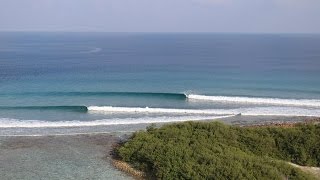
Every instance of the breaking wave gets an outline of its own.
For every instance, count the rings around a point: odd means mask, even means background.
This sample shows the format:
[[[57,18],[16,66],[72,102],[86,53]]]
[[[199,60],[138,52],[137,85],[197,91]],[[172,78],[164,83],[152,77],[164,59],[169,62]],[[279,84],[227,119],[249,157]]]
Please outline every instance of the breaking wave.
[[[149,117],[137,118],[107,119],[88,121],[80,121],[76,120],[70,121],[55,121],[33,120],[24,120],[5,118],[0,118],[0,128],[46,128],[81,127],[98,126],[119,125],[142,124],[156,123],[179,122],[187,121],[194,120],[192,121],[199,120],[205,120],[209,119],[211,120],[229,117],[231,116],[215,116],[192,116],[170,117]]]
[[[88,109],[89,112],[110,112],[137,113],[165,113],[184,114],[230,114],[230,111],[222,109],[221,110],[217,109],[208,109],[204,110],[198,109],[178,109],[158,108],[151,108],[147,107],[143,108],[139,107],[122,107],[104,106],[89,106]]]
[[[318,107],[320,107],[320,99],[290,99],[266,97],[256,97],[234,96],[228,96],[208,95],[204,95],[181,93],[172,93],[150,92],[27,92],[23,93],[16,93],[0,94],[0,96],[5,96],[9,95],[18,96],[53,96],[62,97],[60,96],[75,97],[89,97],[93,96],[100,97],[119,97],[148,98],[167,99],[176,100],[183,100],[183,101],[187,100],[190,102],[197,102],[202,101],[220,103],[225,103],[248,104],[270,105],[291,106]]]
[[[276,116],[320,116],[320,109],[309,109],[297,107],[272,107],[274,106],[266,107],[254,107],[248,108],[226,109],[178,109],[156,108],[151,108],[147,107],[143,108],[139,107],[123,107],[101,106],[88,106],[88,113],[115,113],[113,112],[120,113],[150,113],[171,114],[194,115],[240,115],[238,114],[245,115],[250,115],[259,116],[259,115]]]
[[[135,118],[114,118],[98,120],[86,121],[73,120],[71,121],[56,121],[34,120],[22,120],[6,118],[0,118],[0,128],[24,128],[67,127],[74,127],[97,126],[120,125],[140,124],[155,123],[177,122],[181,121],[200,120],[211,120],[224,118],[231,117],[238,115],[253,116],[309,116],[320,117],[320,109],[308,109],[296,107],[259,107],[249,108],[227,109],[209,109],[205,110],[189,109],[176,109],[154,108],[136,108],[128,107],[92,106],[88,106],[88,113],[110,113],[114,112],[133,113],[160,113],[160,116],[150,117],[147,116]],[[169,115],[174,114],[175,116]]]
[[[277,105],[298,106],[319,107],[320,107],[320,100],[318,99],[290,99],[270,98],[251,97],[247,97],[219,96],[209,96],[203,95],[190,94],[185,96],[190,100],[206,101],[223,102],[230,102],[239,103],[254,104]]]

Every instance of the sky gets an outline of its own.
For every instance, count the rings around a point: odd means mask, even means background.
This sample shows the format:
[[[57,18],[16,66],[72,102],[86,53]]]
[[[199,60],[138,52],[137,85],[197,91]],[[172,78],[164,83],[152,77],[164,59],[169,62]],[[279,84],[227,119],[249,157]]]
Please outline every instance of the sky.
[[[89,32],[93,31],[104,32],[221,32],[230,33],[234,32],[239,33],[320,33],[320,0],[0,0],[0,31],[56,31]]]

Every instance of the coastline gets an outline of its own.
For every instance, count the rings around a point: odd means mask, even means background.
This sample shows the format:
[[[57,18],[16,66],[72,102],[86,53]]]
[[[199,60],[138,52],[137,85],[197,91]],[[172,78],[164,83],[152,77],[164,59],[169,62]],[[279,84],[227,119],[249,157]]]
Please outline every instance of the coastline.
[[[315,125],[320,124],[320,120],[319,116],[314,118],[310,118],[302,120],[304,121],[287,122],[283,122],[277,121],[260,124],[244,125],[246,126],[240,125],[232,125],[235,126],[246,128],[274,128],[274,127],[283,129],[290,128],[299,127],[299,125]],[[113,155],[113,164],[118,170],[122,171],[127,174],[130,175],[136,179],[149,179],[153,176],[148,175],[148,172],[140,171],[136,169],[128,163],[122,160],[119,156],[115,155],[114,157]],[[288,164],[292,167],[296,168],[310,175],[314,178],[316,179],[320,179],[320,167],[313,166],[303,166],[293,163],[289,161],[282,161]],[[115,146],[119,146],[123,143],[120,143]],[[270,157],[271,161],[274,159]]]
[[[38,128],[28,127],[20,127],[0,128],[0,137],[11,136],[42,136],[65,135],[72,135],[91,134],[110,133],[121,134],[132,133],[136,131],[143,130],[152,124],[159,126],[166,124],[182,122],[183,121],[172,121],[168,122],[145,123],[131,124],[108,125],[90,126],[82,126],[60,127],[42,127]],[[244,126],[258,125],[274,123],[293,123],[320,118],[320,117],[306,116],[265,116],[261,115],[257,116],[247,115],[235,115],[235,116],[213,119],[196,119],[184,120],[187,121],[221,121],[227,124],[233,125]]]
[[[311,118],[309,117],[302,120],[296,121],[273,121],[261,123],[253,124],[247,124],[243,125],[239,124],[233,124],[236,126],[244,127],[248,128],[263,127],[274,127],[287,128],[291,128],[299,124],[305,124],[303,125],[310,124],[319,124],[320,122],[320,117],[313,117]],[[136,179],[148,179],[148,175],[144,172],[138,170],[133,167],[128,163],[124,161],[122,161],[119,157],[113,156],[113,166],[119,170],[131,176]],[[292,166],[297,168],[307,173],[311,174],[318,179],[320,179],[319,174],[320,176],[320,167],[316,167],[302,166],[289,162],[286,162]],[[210,120],[207,120],[203,122],[210,122]],[[118,146],[119,144],[115,145]]]
[[[123,179],[141,178],[143,176],[139,172],[128,170],[128,164],[117,161],[112,156],[112,151],[115,144],[128,138],[133,132],[144,129],[151,124],[145,124],[127,129],[121,126],[122,131],[114,132],[104,132],[100,131],[84,133],[64,134],[25,135],[7,136],[0,136],[0,172],[3,176],[2,179],[18,179],[24,177],[35,179],[40,179],[46,177],[50,177],[54,178],[61,177],[65,177],[71,179],[76,179],[90,177],[90,179],[112,178]],[[320,118],[301,117],[297,118],[293,121],[287,118],[275,120],[273,118],[259,117],[250,117],[255,120],[243,122],[241,119],[248,117],[224,118],[220,121],[238,126],[254,127],[261,126],[268,126],[291,127],[298,123],[320,123]],[[255,122],[262,118],[267,118],[259,124]],[[160,126],[168,123],[159,123],[155,126]],[[15,173],[14,169],[19,169],[19,173]],[[211,120],[203,120],[206,121],[213,121]],[[97,130],[97,127],[92,128]]]

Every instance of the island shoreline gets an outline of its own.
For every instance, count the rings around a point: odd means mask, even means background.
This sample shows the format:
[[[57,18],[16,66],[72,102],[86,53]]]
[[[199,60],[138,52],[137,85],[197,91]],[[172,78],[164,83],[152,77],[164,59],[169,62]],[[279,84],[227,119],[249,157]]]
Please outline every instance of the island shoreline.
[[[40,172],[42,163],[49,164],[44,159],[55,157],[55,158],[69,156],[73,158],[75,162],[79,161],[80,156],[77,152],[83,153],[81,157],[87,157],[88,164],[95,164],[97,160],[102,166],[108,167],[104,170],[112,174],[116,174],[115,176],[124,178],[125,179],[136,178],[140,179],[146,177],[139,170],[132,174],[120,169],[125,166],[130,168],[130,165],[124,163],[122,167],[119,159],[114,158],[113,153],[114,147],[121,142],[123,142],[129,138],[134,132],[146,129],[144,128],[151,125],[149,124],[143,128],[139,128],[131,131],[111,132],[90,132],[86,133],[64,134],[38,135],[30,135],[0,136],[0,158],[2,163],[0,171],[4,176],[4,179],[17,178],[30,175],[26,171],[31,168],[39,168],[40,177],[49,176],[53,174],[52,169],[47,169],[48,173],[42,174]],[[307,117],[302,121],[277,121],[265,122],[258,124],[239,123],[239,124],[234,123],[235,126],[254,127],[272,126],[283,127],[290,127],[299,123],[320,123],[320,118],[316,117],[311,118]],[[15,174],[9,170],[11,169],[25,169],[20,173],[26,173],[28,174]],[[38,152],[43,155],[42,159],[38,159],[34,152]],[[156,126],[160,127],[165,124],[173,124],[171,123],[156,124]],[[73,166],[73,163],[67,162],[65,166]],[[33,167],[31,167],[26,163],[30,162],[34,163]],[[28,156],[30,161],[21,161]],[[91,155],[95,153],[100,157],[91,157]],[[213,120],[204,120],[203,122],[210,122]],[[105,177],[105,173],[101,171],[101,175]],[[77,150],[75,151],[70,150],[66,147]],[[67,173],[62,173],[61,176],[67,175]],[[85,171],[93,172],[95,169]],[[56,149],[60,149],[61,150],[56,152]],[[176,124],[180,122],[172,122]],[[114,165],[116,161],[118,165]]]

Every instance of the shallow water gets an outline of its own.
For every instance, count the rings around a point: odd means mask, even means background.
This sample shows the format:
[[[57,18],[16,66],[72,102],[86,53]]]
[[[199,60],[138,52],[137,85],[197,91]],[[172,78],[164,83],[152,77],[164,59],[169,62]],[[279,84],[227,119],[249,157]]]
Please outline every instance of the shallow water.
[[[106,134],[101,134],[97,135],[57,136],[22,137],[0,137],[0,169],[1,179],[6,180],[17,179],[31,180],[50,179],[54,180],[69,179],[90,179],[94,180],[113,179],[123,180],[132,178],[117,170],[111,165],[109,152],[116,137]]]

